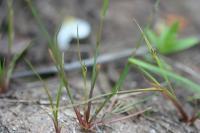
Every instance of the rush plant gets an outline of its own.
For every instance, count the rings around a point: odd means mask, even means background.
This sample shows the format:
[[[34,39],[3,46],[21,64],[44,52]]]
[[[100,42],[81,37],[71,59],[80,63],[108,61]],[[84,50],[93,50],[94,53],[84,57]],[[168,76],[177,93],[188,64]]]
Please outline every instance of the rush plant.
[[[99,53],[99,48],[100,48],[102,29],[103,31],[104,20],[109,3],[109,0],[103,0],[103,6],[102,6],[100,23],[98,29],[96,39],[96,45],[95,50],[94,61],[92,70],[91,83],[89,87],[86,83],[87,73],[87,69],[83,62],[82,62],[80,53],[78,54],[79,58],[82,68],[82,75],[84,82],[84,87],[83,85],[85,100],[87,101],[81,111],[80,106],[73,106],[73,109],[80,126],[81,127],[86,130],[90,130],[95,127],[93,126],[99,125],[103,125],[104,121],[100,119],[99,121],[98,116],[98,115],[114,95],[116,95],[119,91],[124,81],[126,76],[128,73],[130,66],[129,64],[126,65],[116,84],[112,89],[110,93],[105,95],[105,99],[95,110],[92,106],[93,93],[100,68],[100,64],[97,64],[97,60]],[[77,105],[76,101],[73,98],[73,93],[71,93],[71,89],[68,80],[68,78],[65,72],[64,65],[64,53],[59,50],[57,43],[57,39],[52,39],[48,33],[38,14],[31,1],[32,0],[26,0],[28,5],[30,8],[34,17],[37,22],[39,26],[41,31],[46,38],[48,42],[49,46],[49,52],[52,59],[57,69],[58,75],[60,79],[60,83],[64,86],[67,92],[70,101],[72,105]],[[54,125],[56,133],[60,133],[60,129],[57,123],[58,112],[54,115],[53,116]],[[52,101],[50,96],[49,95],[48,91],[46,91],[48,95],[50,101]],[[77,26],[77,38],[78,36],[78,24]],[[77,43],[79,47],[79,39],[77,39]],[[56,108],[51,106],[52,110]],[[58,107],[55,109],[57,110]]]
[[[13,9],[13,0],[7,0],[7,14],[8,20],[7,18],[8,26],[8,31],[7,29],[8,37],[8,49],[6,57],[5,57],[2,59],[0,59],[0,94],[6,92],[9,86],[11,77],[15,66],[18,59],[19,59],[26,49],[26,48],[21,51],[17,54],[12,57],[11,55],[11,51],[13,44],[14,38],[14,34],[13,17],[14,12]]]

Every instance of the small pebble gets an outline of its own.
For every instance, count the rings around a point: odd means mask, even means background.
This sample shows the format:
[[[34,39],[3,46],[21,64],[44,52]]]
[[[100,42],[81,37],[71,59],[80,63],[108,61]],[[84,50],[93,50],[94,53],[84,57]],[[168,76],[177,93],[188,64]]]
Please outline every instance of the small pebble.
[[[12,130],[15,131],[16,131],[16,127],[13,127]]]
[[[152,130],[151,128],[150,133],[158,133],[153,129]]]

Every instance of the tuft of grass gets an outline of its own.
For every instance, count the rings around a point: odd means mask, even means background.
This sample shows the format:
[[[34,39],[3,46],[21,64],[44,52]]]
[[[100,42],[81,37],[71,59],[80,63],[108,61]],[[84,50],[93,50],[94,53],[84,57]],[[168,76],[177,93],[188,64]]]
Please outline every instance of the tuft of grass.
[[[8,48],[7,57],[0,61],[0,93],[5,93],[7,90],[9,86],[11,77],[15,66],[17,61],[21,56],[27,48],[24,49],[17,54],[12,57],[11,56],[11,51],[13,44],[14,39],[14,35],[13,16],[14,13],[13,8],[13,0],[7,0],[7,8],[8,24]]]
[[[48,99],[50,103],[51,110],[53,115],[53,117],[51,117],[53,121],[54,125],[55,132],[57,133],[61,133],[61,125],[60,127],[58,119],[59,113],[60,97],[61,97],[63,84],[62,85],[62,81],[60,84],[58,88],[57,87],[56,101],[54,105],[53,98],[51,95],[47,85],[44,80],[42,80],[41,76],[37,73],[32,65],[29,61],[25,60],[26,62],[38,78],[42,83],[45,91],[48,97]]]
[[[111,93],[108,94],[106,98],[91,116],[92,106],[92,101],[89,99],[93,99],[93,93],[97,78],[100,67],[97,63],[97,58],[99,54],[99,50],[101,38],[102,30],[103,30],[104,20],[109,3],[109,0],[103,0],[103,6],[102,8],[100,17],[101,17],[99,26],[96,37],[96,45],[95,49],[94,62],[92,70],[92,74],[90,87],[88,90],[86,83],[87,73],[87,69],[83,61],[82,63],[80,52],[78,56],[82,67],[82,75],[84,82],[85,97],[86,101],[88,101],[85,105],[84,111],[83,114],[81,112],[78,106],[73,106],[73,109],[75,113],[80,126],[81,127],[86,130],[90,130],[93,126],[100,122],[97,120],[97,116],[102,109],[109,101],[113,96],[117,94],[124,81],[129,69],[129,65],[126,66],[119,79],[115,86],[112,89]],[[69,98],[72,105],[76,104],[73,98],[73,93],[72,95],[71,90],[68,82],[68,78],[66,74],[65,75],[64,64],[64,53],[61,52],[58,48],[57,42],[56,39],[52,40],[46,29],[39,16],[36,10],[31,1],[32,0],[26,0],[30,9],[31,9],[33,15],[36,21],[39,26],[42,33],[43,33],[47,40],[49,44],[49,52],[52,59],[57,69],[59,78],[60,78],[60,81],[66,89]],[[79,39],[77,39],[78,48],[79,46]],[[77,27],[77,37],[78,35],[78,25]],[[87,94],[87,93],[89,89],[89,94]],[[48,99],[51,101],[51,98]],[[49,95],[47,91],[46,93]]]
[[[65,74],[64,67],[64,53],[60,52],[58,47],[57,44],[56,39],[51,37],[48,32],[36,9],[33,4],[31,0],[26,0],[27,4],[30,9],[32,13],[32,14],[36,21],[42,34],[47,39],[49,48],[49,53],[57,69],[59,78],[60,78],[60,86],[57,90],[56,106],[54,106],[52,98],[48,89],[44,83],[44,85],[45,91],[48,96],[52,110],[53,117],[54,128],[56,133],[60,133],[61,131],[61,127],[59,126],[58,117],[59,113],[58,111],[60,99],[61,91],[61,86],[64,86],[67,92],[69,98],[72,105],[75,104],[74,101],[69,84],[67,79],[67,75]],[[80,112],[77,107],[73,107],[73,108],[78,120],[81,120],[82,118]],[[39,79],[42,81],[41,77],[37,74]]]
[[[74,101],[70,86],[69,87],[68,78],[66,74],[65,75],[64,64],[64,53],[61,52],[58,48],[57,42],[54,40],[52,40],[46,29],[33,5],[32,6],[31,0],[26,0],[32,12],[32,13],[40,28],[42,33],[45,34],[47,41],[48,39],[49,45],[49,52],[52,59],[57,69],[59,78],[60,78],[60,82],[66,89],[66,90],[74,111],[79,124],[81,128],[85,129],[87,131],[91,130],[96,125],[100,125],[104,124],[105,120],[100,119],[99,121],[98,116],[98,115],[102,110],[108,103],[112,97],[116,95],[117,94],[124,93],[126,92],[121,92],[120,89],[128,73],[130,68],[130,64],[128,63],[127,63],[118,80],[111,90],[111,92],[100,96],[101,97],[105,97],[104,98],[103,102],[98,106],[97,107],[93,113],[94,108],[92,105],[92,101],[99,98],[99,97],[95,97],[94,98],[93,93],[97,79],[100,68],[100,66],[97,62],[98,57],[99,53],[99,49],[101,41],[101,36],[103,28],[105,16],[109,5],[109,0],[103,0],[103,4],[101,12],[101,17],[97,33],[96,40],[96,45],[94,57],[94,61],[92,70],[91,83],[89,89],[87,83],[86,85],[87,73],[87,69],[83,62],[82,61],[80,52],[79,51],[78,56],[82,69],[81,67],[82,76],[84,83],[83,90],[84,88],[84,95],[86,102],[83,103],[84,107],[82,112],[80,108],[80,103],[78,104]],[[54,123],[55,131],[57,132],[58,125],[57,123],[57,119],[58,115],[53,115],[54,119]],[[79,42],[78,25],[77,27],[77,43],[79,49]],[[46,91],[47,94],[49,98],[50,103],[53,103],[50,95],[48,91]],[[53,104],[51,104],[51,108],[54,109]],[[136,91],[131,92],[133,93],[138,92]],[[56,109],[58,108],[59,104],[57,104],[57,108]],[[138,90],[138,91],[142,91],[143,90]],[[141,111],[141,113],[143,112],[145,111]],[[59,98],[56,99],[59,100]]]

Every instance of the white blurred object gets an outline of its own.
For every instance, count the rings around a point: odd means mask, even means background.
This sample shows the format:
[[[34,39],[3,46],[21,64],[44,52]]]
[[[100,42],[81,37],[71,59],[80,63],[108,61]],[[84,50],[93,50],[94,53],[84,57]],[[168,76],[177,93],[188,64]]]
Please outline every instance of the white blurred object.
[[[78,33],[79,39],[84,39],[88,37],[91,31],[91,27],[89,23],[83,20],[75,18],[70,18],[72,19],[68,19],[64,20],[64,21],[61,26],[59,32],[58,30],[57,39],[58,46],[61,51],[65,51],[69,48],[70,42],[72,39],[76,39],[77,37],[77,27],[78,29]]]

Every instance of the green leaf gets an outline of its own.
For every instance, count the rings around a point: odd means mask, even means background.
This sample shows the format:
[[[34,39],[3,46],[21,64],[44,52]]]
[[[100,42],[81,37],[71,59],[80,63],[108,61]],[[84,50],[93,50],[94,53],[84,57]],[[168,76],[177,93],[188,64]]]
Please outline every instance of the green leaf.
[[[170,52],[173,53],[171,52],[176,52],[184,50],[189,48],[197,44],[198,44],[199,40],[200,39],[193,37],[188,38],[179,40],[177,40],[173,46],[172,48],[171,46]]]
[[[165,27],[163,32],[161,34],[158,40],[158,44],[157,47],[160,52],[166,54],[164,53],[168,53],[169,49],[174,46],[171,44],[175,43],[173,42],[176,41],[178,29],[179,29],[179,24],[180,23],[176,22],[174,23],[173,23],[171,27],[167,27],[167,26]]]
[[[169,34],[176,34],[178,32],[179,28],[179,22],[177,21],[175,22],[171,25],[169,29],[170,29],[169,32]]]
[[[172,80],[177,81],[174,83],[176,83],[182,86],[189,91],[192,91],[194,93],[200,94],[200,85],[195,83],[192,81],[177,74],[175,74],[175,73],[162,68],[160,68],[151,64],[145,62],[137,59],[131,58],[129,58],[129,63],[137,66],[155,73],[158,74],[162,74],[164,73],[166,75]]]
[[[108,103],[111,98],[115,95],[116,95],[119,90],[120,92],[120,89],[122,86],[125,80],[125,79],[127,76],[130,69],[130,65],[131,64],[127,63],[124,69],[120,75],[120,76],[114,87],[112,88],[111,92],[104,101],[96,110],[90,121],[92,121],[103,108],[106,104],[107,103]]]
[[[155,46],[158,45],[157,42],[158,39],[157,36],[152,30],[148,29],[146,31],[147,36],[151,43],[151,44]]]
[[[164,26],[162,33],[161,32],[160,36],[156,36],[156,34],[150,30],[148,29],[146,33],[148,37],[150,40],[150,42],[154,44],[157,49],[158,49],[160,53],[164,54],[168,54],[178,52],[184,50],[193,46],[197,44],[199,41],[198,39],[193,37],[189,38],[183,39],[178,40],[177,37],[178,32],[179,28],[179,24],[178,22],[174,22],[170,27],[166,26]]]

